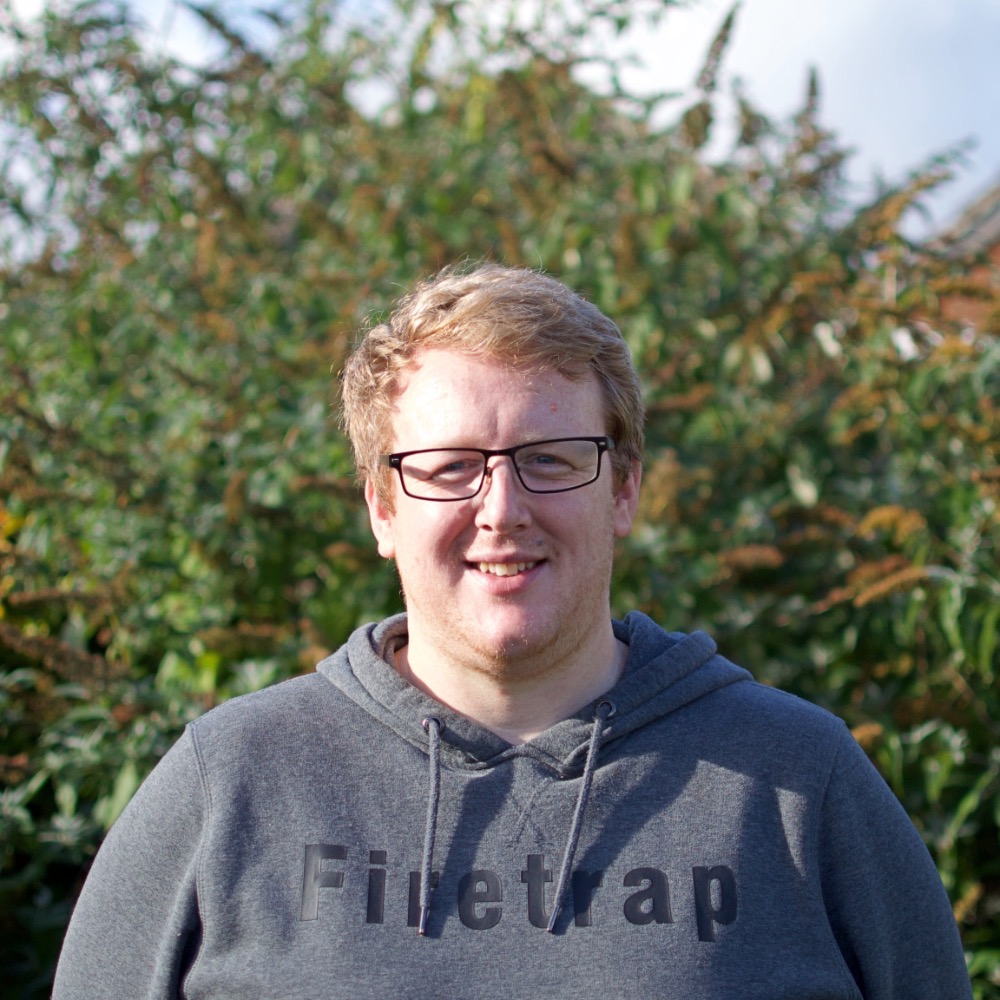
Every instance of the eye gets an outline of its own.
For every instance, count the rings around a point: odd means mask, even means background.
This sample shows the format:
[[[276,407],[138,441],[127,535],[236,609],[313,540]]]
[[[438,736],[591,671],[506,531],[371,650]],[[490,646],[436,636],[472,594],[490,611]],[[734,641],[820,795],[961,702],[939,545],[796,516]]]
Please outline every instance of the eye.
[[[433,468],[430,473],[429,478],[442,481],[446,480],[463,479],[473,475],[478,474],[481,462],[471,458],[456,458]]]
[[[451,484],[467,482],[481,473],[483,461],[480,454],[473,452],[443,450],[412,455],[407,458],[403,470],[406,476],[429,484],[445,486]]]
[[[584,474],[587,465],[586,448],[581,449],[577,442],[542,442],[537,447],[531,446],[517,452],[517,461],[522,477],[540,484],[544,482],[559,483],[572,482]]]
[[[571,468],[572,464],[569,460],[568,456],[550,451],[533,451],[518,454],[519,465],[523,468],[528,468],[537,470],[567,468]]]

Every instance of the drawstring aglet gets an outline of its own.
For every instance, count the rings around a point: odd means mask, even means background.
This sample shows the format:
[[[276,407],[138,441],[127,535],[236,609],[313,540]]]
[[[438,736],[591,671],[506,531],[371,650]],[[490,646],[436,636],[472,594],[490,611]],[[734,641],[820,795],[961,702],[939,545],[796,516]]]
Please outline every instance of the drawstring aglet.
[[[554,934],[557,921],[562,908],[561,906],[557,904],[553,908],[546,930],[547,933]]]
[[[422,906],[420,912],[418,931],[418,936],[426,936],[426,931],[430,910],[430,906]]]

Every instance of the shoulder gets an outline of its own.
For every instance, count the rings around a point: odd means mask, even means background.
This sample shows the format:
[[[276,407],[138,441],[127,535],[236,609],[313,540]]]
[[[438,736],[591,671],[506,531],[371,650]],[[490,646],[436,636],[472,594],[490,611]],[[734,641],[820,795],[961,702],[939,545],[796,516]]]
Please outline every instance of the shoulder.
[[[218,706],[189,724],[187,732],[199,758],[204,762],[210,759],[238,761],[265,755],[280,756],[334,724],[337,717],[337,702],[342,699],[337,690],[321,675],[314,673],[285,681],[253,693],[237,697]]]
[[[719,689],[706,696],[688,719],[677,721],[688,732],[688,738],[704,757],[729,771],[737,772],[766,785],[823,797],[831,780],[847,766],[853,772],[860,766],[870,779],[877,777],[843,720],[824,709],[796,696],[751,680],[745,680]]]
[[[332,694],[331,685],[319,674],[314,672],[282,681],[254,692],[238,696],[222,703],[198,718],[191,724],[200,729],[221,728],[240,723],[248,719],[262,720],[278,718],[288,714],[306,710],[318,700],[322,700]]]
[[[843,720],[822,707],[790,693],[750,679],[717,692],[734,722],[738,720],[753,732],[767,730],[772,736],[793,739],[823,737],[839,740],[850,735]]]
[[[315,671],[227,701],[194,721],[188,730],[199,751],[205,754],[215,751],[229,755],[243,748],[252,755],[259,744],[265,741],[273,751],[293,752],[305,743],[348,739],[352,732],[368,730],[356,715],[373,701],[358,675],[376,674],[379,683],[399,682],[395,674],[387,669],[380,649],[405,627],[405,616],[397,616],[382,623],[365,625],[355,630],[344,644],[318,664]]]
[[[766,735],[777,746],[785,747],[791,752],[807,751],[822,746],[835,755],[845,750],[860,750],[845,721],[827,709],[788,692],[756,681],[737,686],[731,711],[750,731]]]

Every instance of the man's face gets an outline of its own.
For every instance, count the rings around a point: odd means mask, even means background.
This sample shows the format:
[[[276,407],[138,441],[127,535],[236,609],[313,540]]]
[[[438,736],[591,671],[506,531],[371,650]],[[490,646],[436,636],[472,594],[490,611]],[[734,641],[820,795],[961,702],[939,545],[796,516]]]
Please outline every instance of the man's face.
[[[519,483],[509,457],[491,458],[492,473],[476,498],[451,502],[434,502],[405,496],[393,471],[394,509],[380,501],[371,483],[365,488],[371,521],[381,556],[396,559],[409,615],[410,640],[449,659],[493,672],[501,662],[509,670],[535,671],[540,663],[566,662],[608,625],[610,576],[615,538],[628,534],[636,506],[640,473],[638,464],[622,486],[616,488],[609,455],[603,456],[598,480],[574,491],[547,495],[530,493]],[[443,350],[421,351],[401,383],[393,417],[391,451],[446,447],[506,448],[537,440],[606,434],[601,392],[595,377],[573,382],[554,372],[533,375],[516,372],[497,363]]]

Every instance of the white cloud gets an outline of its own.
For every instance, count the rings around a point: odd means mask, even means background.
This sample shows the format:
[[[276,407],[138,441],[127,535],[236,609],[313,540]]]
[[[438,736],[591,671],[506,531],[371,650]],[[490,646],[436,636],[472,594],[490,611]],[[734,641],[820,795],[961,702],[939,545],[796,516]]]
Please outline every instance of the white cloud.
[[[1000,4],[995,0],[964,0],[953,4],[924,0],[743,0],[723,67],[725,79],[741,78],[749,97],[768,115],[783,117],[802,105],[810,66],[817,68],[821,87],[821,122],[835,130],[843,143],[856,150],[850,174],[859,187],[867,187],[876,173],[897,181],[928,158],[970,138],[979,140],[968,171],[933,199],[939,222],[1000,173],[1000,133],[995,124],[997,99],[1000,95],[1000,62],[995,53],[1000,32]],[[704,0],[690,8],[669,12],[659,32],[636,36],[647,68],[640,78],[650,90],[681,87],[693,79],[710,42],[732,4],[729,0]]]

